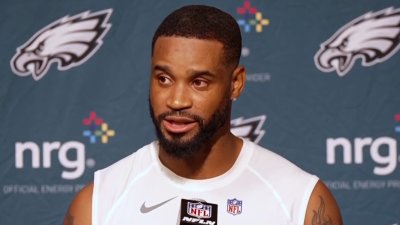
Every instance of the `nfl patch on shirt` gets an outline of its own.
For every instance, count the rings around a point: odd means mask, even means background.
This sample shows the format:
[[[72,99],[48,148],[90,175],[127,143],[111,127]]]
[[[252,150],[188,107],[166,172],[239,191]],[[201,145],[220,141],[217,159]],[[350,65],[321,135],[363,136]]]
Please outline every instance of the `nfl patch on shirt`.
[[[218,205],[201,201],[195,200],[193,200],[181,199],[181,208],[180,225],[217,225],[217,219]]]
[[[237,215],[241,214],[242,210],[242,201],[235,198],[233,199],[228,199],[227,202],[227,212],[233,215]]]

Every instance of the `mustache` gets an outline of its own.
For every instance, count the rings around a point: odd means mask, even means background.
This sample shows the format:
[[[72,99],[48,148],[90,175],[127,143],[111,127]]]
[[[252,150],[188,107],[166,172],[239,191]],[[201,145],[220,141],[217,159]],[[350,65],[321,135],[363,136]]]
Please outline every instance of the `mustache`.
[[[190,113],[186,111],[170,111],[162,113],[161,114],[157,116],[157,118],[159,122],[165,119],[167,118],[165,117],[172,116],[183,117],[188,118],[200,124],[200,125],[204,124],[204,119],[201,117],[197,115]]]

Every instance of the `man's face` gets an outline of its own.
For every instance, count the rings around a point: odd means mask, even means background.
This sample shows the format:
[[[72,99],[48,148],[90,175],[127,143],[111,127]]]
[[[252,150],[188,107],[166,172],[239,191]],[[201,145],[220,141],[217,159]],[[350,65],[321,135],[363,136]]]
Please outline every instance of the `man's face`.
[[[150,85],[150,111],[161,146],[166,152],[178,157],[186,157],[196,152],[211,140],[222,127],[229,130],[229,123],[231,103],[231,77],[232,69],[227,67],[223,62],[223,45],[217,41],[178,37],[161,37],[156,40],[153,52]]]

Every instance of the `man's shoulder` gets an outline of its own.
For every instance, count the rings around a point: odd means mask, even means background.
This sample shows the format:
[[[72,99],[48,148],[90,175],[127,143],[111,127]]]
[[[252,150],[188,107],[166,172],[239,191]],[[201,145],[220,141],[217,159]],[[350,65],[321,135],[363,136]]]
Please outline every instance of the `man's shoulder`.
[[[286,158],[282,156],[282,155],[275,151],[252,142],[246,141],[246,147],[253,150],[253,155],[251,163],[256,165],[263,166],[270,168],[279,166],[280,167],[282,166],[288,168],[297,167],[296,165]]]
[[[95,177],[113,177],[118,174],[119,177],[123,177],[124,174],[132,174],[133,171],[138,171],[146,167],[153,162],[153,157],[152,155],[156,146],[156,142],[152,142],[147,144],[131,154],[121,159],[107,167],[102,169],[95,172]]]
[[[250,144],[254,150],[249,165],[251,173],[260,180],[262,184],[266,184],[271,189],[287,203],[287,205],[294,205],[305,212],[305,204],[304,200],[308,199],[311,193],[319,179],[318,177],[304,170],[284,157],[268,149],[255,144]]]
[[[280,179],[288,177],[297,177],[303,179],[316,179],[316,177],[310,173],[299,167],[298,165],[274,151],[254,143],[247,143],[246,146],[253,149],[253,154],[249,166],[251,167],[261,175],[270,178],[278,178]]]

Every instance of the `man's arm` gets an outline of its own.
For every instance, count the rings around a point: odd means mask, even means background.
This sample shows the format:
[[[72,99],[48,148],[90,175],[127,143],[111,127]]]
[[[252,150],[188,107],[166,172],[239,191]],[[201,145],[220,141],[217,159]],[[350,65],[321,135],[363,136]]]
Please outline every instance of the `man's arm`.
[[[312,193],[307,207],[304,225],[342,225],[343,223],[339,207],[335,199],[329,190],[322,181],[318,181]]]
[[[66,215],[65,216],[63,225],[92,225],[92,202],[93,184],[91,183],[84,187],[76,196],[72,202],[70,206]]]

